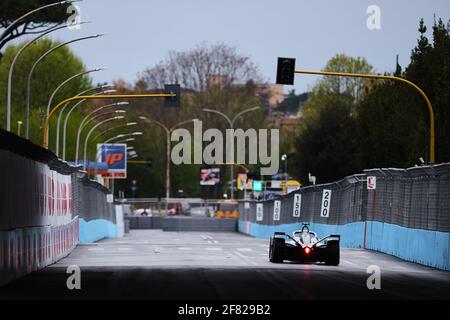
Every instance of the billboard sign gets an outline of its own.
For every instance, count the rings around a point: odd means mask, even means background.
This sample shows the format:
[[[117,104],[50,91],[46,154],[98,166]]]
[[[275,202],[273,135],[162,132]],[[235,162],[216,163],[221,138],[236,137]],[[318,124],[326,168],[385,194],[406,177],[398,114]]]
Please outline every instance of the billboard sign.
[[[200,170],[200,185],[205,186],[212,186],[220,184],[220,168],[204,168]]]
[[[99,163],[98,165],[97,174],[101,174],[104,178],[113,179],[126,179],[127,175],[127,154],[126,150],[127,146],[126,144],[97,144],[98,159]]]

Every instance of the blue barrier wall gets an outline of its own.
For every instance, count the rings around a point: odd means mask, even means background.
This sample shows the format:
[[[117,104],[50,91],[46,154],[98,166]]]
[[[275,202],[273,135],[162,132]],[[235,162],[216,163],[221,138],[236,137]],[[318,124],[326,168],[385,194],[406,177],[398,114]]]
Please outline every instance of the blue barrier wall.
[[[396,256],[402,259],[450,271],[450,233],[435,231],[408,228],[396,225],[374,221],[368,221],[366,233],[366,248]],[[337,234],[341,235],[341,247],[362,248],[364,244],[364,222],[355,222],[342,225],[331,225],[311,223],[310,227],[321,237],[331,234]],[[301,224],[295,223],[275,226],[271,225],[262,225],[247,221],[239,220],[239,231],[260,238],[270,238],[275,231],[290,233],[300,228]]]
[[[396,225],[374,221],[367,222],[367,241],[366,248],[393,255],[406,260],[438,268],[446,270],[450,270],[450,257],[449,253],[450,243],[450,233],[420,229],[407,228]]]
[[[91,220],[87,222],[83,219],[79,219],[79,243],[91,243],[107,237],[117,237],[118,230],[116,225],[109,221],[104,219],[99,219]]]

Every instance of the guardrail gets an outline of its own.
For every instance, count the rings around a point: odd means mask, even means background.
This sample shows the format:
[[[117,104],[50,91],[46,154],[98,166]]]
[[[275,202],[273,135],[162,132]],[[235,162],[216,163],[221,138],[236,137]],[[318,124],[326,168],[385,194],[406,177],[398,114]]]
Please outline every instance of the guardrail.
[[[0,166],[5,169],[0,180],[0,285],[32,271],[37,270],[55,262],[70,253],[79,241],[95,241],[102,237],[117,235],[116,218],[113,204],[106,201],[108,190],[99,184],[88,179],[79,169],[59,160],[53,153],[11,133],[0,129]],[[112,225],[105,225],[105,221]]]

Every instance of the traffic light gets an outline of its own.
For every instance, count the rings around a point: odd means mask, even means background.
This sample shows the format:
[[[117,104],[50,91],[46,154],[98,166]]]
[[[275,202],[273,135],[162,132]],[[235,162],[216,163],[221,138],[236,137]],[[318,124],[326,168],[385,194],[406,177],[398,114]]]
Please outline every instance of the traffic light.
[[[180,107],[181,98],[180,95],[180,85],[178,84],[166,84],[164,89],[164,93],[167,94],[174,94],[177,96],[169,97],[165,97],[165,107],[176,107],[176,108]]]
[[[294,84],[295,64],[295,59],[293,58],[284,58],[278,57],[276,83],[279,84],[292,85]]]

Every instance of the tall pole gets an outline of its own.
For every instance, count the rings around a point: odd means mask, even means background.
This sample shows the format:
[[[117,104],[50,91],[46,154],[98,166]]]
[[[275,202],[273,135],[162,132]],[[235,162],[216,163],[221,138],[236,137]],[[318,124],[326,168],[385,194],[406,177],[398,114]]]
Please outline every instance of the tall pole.
[[[104,95],[99,95],[73,96],[62,101],[57,104],[50,112],[46,117],[44,122],[43,131],[43,141],[42,145],[44,148],[48,148],[48,139],[47,132],[50,120],[53,114],[60,108],[67,103],[73,101],[80,100],[93,99],[91,100],[98,99],[112,99],[110,100],[119,99],[129,99],[148,98],[165,97],[163,98],[176,97],[177,95],[173,93],[163,93],[159,94],[126,94]]]
[[[84,99],[83,99],[74,104],[68,111],[64,121],[63,130],[63,160],[66,160],[66,145],[67,127],[69,118],[74,109],[86,100]],[[104,90],[100,92],[92,95],[94,95],[105,94],[110,92],[114,92],[117,90]],[[93,90],[109,87],[111,86],[101,86],[96,88]],[[84,92],[77,95],[78,96],[82,95],[91,90],[85,90]],[[69,103],[66,103],[62,109],[62,112]]]
[[[168,131],[166,135],[166,193],[165,210],[167,215],[168,209],[168,202],[170,198],[170,190],[171,186],[170,181],[171,181],[170,176],[170,154],[171,146],[170,131]]]
[[[128,104],[128,102],[121,103],[119,102],[117,103],[109,104],[99,107],[95,109],[91,112],[87,114],[80,124],[78,134],[79,134],[82,129],[83,129],[87,119],[95,113],[104,109],[121,105]],[[56,140],[56,152],[55,152],[58,157],[59,153],[58,154],[59,147],[59,123],[61,116],[62,113],[67,105],[67,103],[60,112],[60,113],[58,117],[57,127]],[[77,140],[79,136],[79,135],[77,135]]]
[[[359,74],[339,72],[312,71],[304,70],[295,70],[293,73],[318,75],[333,76],[356,77],[363,78],[384,79],[398,81],[405,83],[412,87],[420,94],[427,104],[429,116],[429,143],[430,157],[429,164],[435,164],[435,126],[434,113],[431,102],[423,90],[418,86],[412,82],[406,79],[400,77],[384,75],[364,74]]]
[[[39,63],[45,59],[49,54],[62,47],[72,43],[88,39],[95,38],[102,36],[101,34],[97,34],[92,36],[84,37],[65,42],[58,45],[50,49],[43,54],[35,61],[30,70],[28,74],[27,80],[26,97],[26,137],[28,140],[29,134],[29,122],[30,104],[31,88],[31,84],[32,78],[34,71]]]
[[[84,148],[84,158],[83,167],[85,171],[87,167],[86,161],[87,163],[87,147],[89,139],[93,131],[97,128],[105,123],[115,120],[119,120],[125,118],[122,116],[115,116],[101,121],[99,122],[90,129],[85,139]]]
[[[75,164],[79,165],[78,164],[79,160],[78,154],[79,156],[79,150],[81,134],[82,130],[86,127],[87,124],[94,120],[98,118],[106,115],[110,115],[114,113],[117,113],[117,111],[124,111],[122,110],[117,110],[115,111],[102,113],[95,116],[89,119],[89,115],[88,115],[84,118],[79,126],[77,133],[76,145],[75,156]]]
[[[57,26],[46,31],[34,38],[29,41],[23,46],[19,50],[14,57],[9,68],[8,76],[7,89],[7,99],[6,122],[7,120],[6,127],[7,131],[10,131],[11,121],[11,107],[12,85],[12,78],[14,67],[18,59],[25,49],[39,39],[48,34],[55,31],[71,26],[76,25],[74,24],[65,24],[61,26]],[[86,22],[80,22],[76,24],[81,24]]]
[[[220,115],[228,121],[229,127],[232,131],[234,129],[234,125],[237,119],[245,113],[257,110],[261,107],[258,106],[248,108],[241,111],[234,116],[231,120],[227,115],[220,111],[213,109],[205,108],[201,109],[205,112],[208,112],[215,113]],[[230,169],[230,178],[231,184],[230,182],[231,192],[231,199],[234,199],[234,186],[233,182],[234,178],[234,150],[227,150],[227,153],[228,152],[232,151],[233,157],[232,162],[226,164],[231,164]]]
[[[96,68],[90,70],[84,71],[76,74],[68,78],[58,85],[58,86],[52,93],[49,99],[46,112],[46,116],[48,116],[50,111],[51,106],[54,98],[59,89],[69,82],[76,78],[83,76],[90,73],[95,72],[102,70],[104,69],[100,68]],[[48,142],[49,132],[47,129],[46,134],[46,138]]]
[[[191,122],[197,121],[197,119],[192,119],[180,122],[174,125],[170,128],[158,121],[151,119],[149,119],[144,116],[140,116],[139,118],[150,123],[156,124],[166,131],[166,136],[166,179],[165,188],[166,194],[165,209],[166,215],[168,210],[168,201],[170,198],[171,181],[170,176],[171,162],[170,164],[171,141],[170,137],[173,130],[178,127],[184,124]]]
[[[21,129],[22,121],[17,121],[18,126],[17,130],[17,134],[20,138]]]

